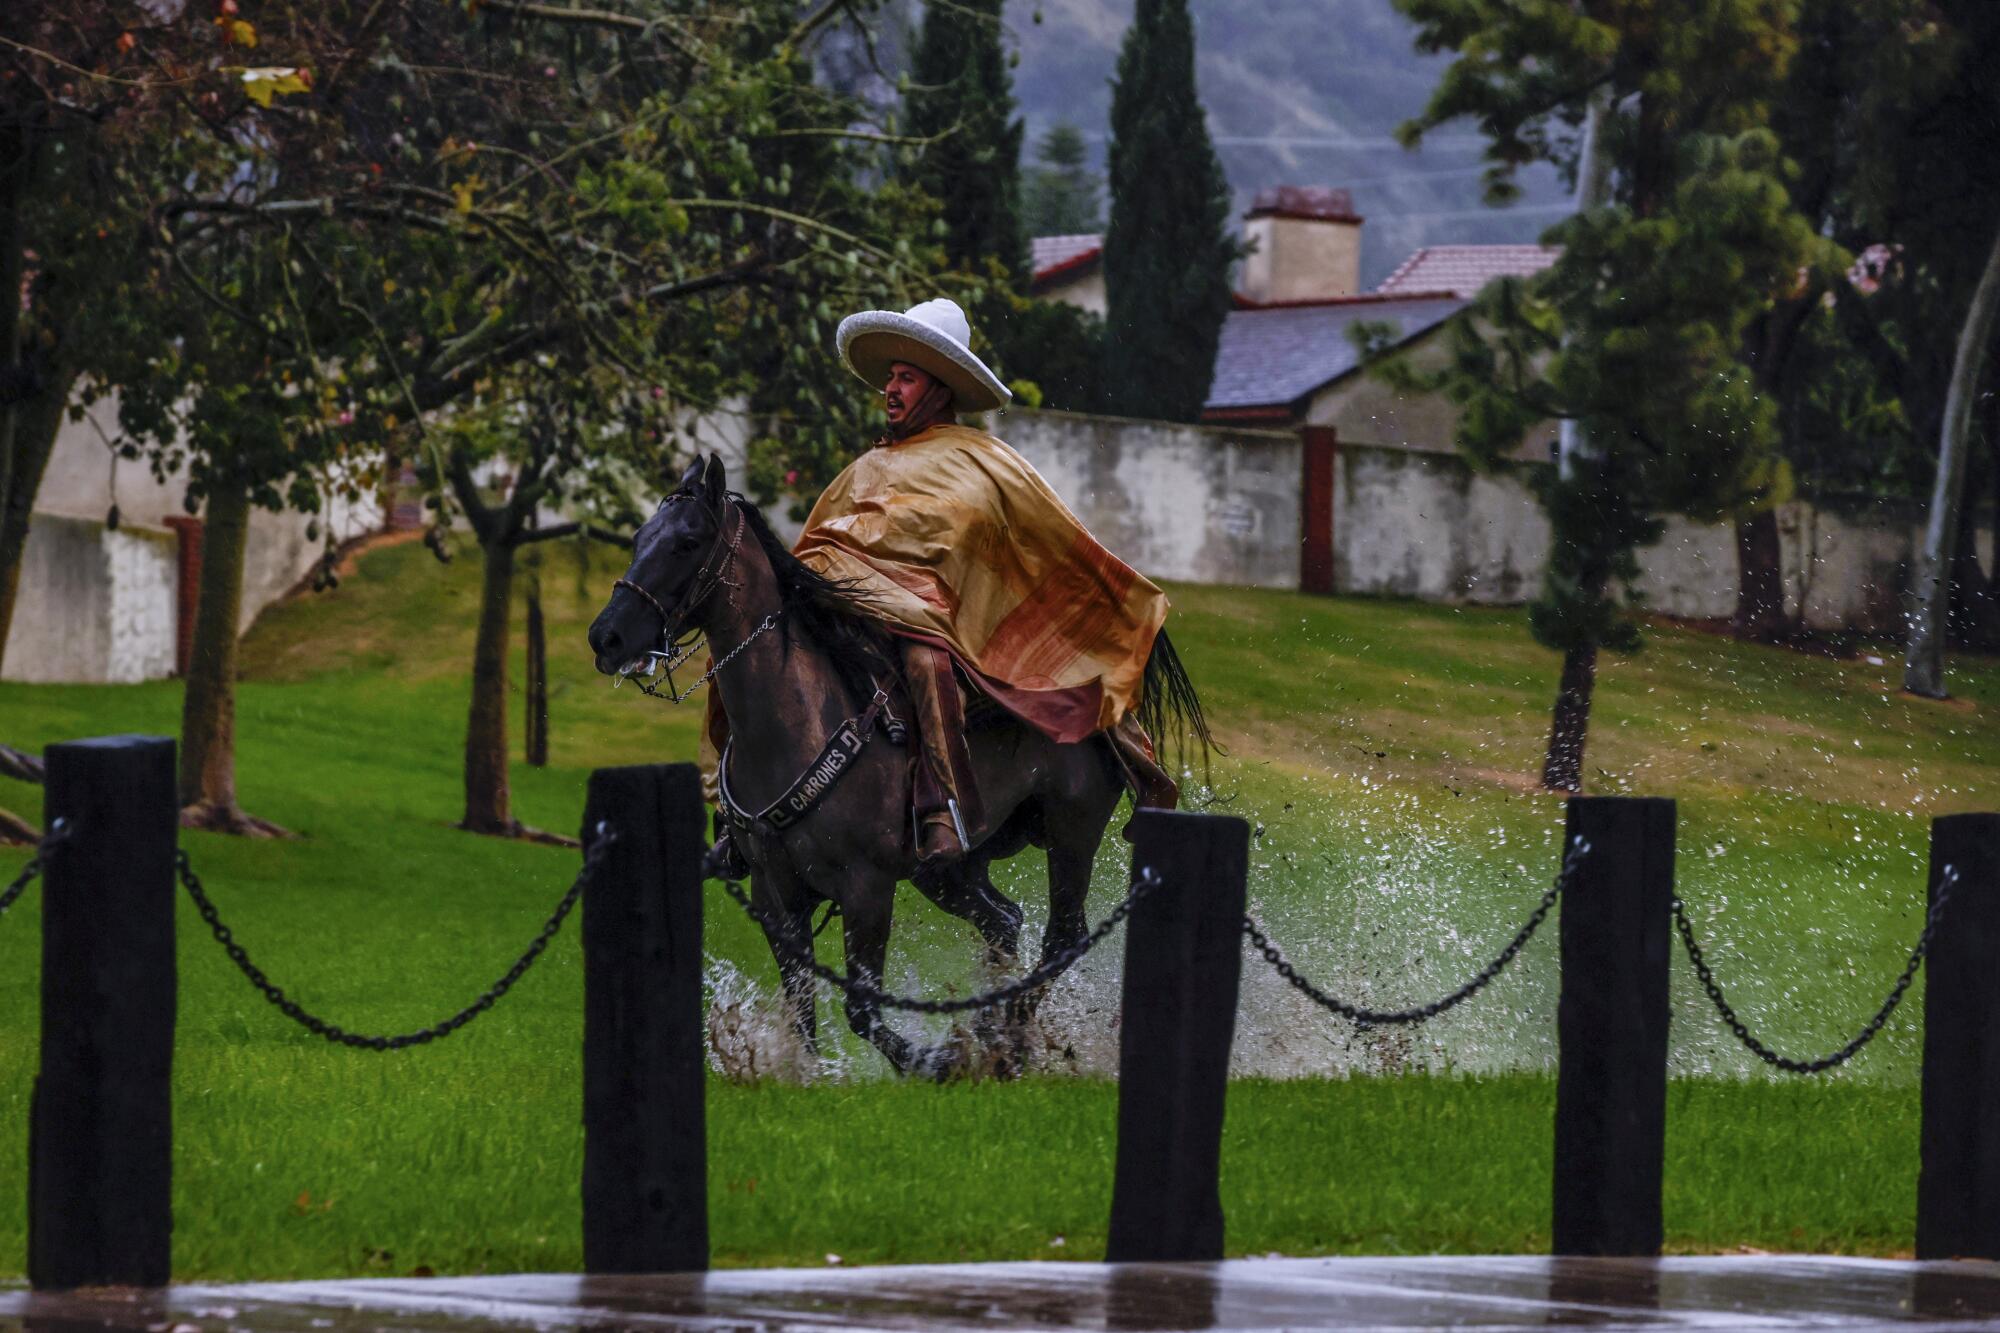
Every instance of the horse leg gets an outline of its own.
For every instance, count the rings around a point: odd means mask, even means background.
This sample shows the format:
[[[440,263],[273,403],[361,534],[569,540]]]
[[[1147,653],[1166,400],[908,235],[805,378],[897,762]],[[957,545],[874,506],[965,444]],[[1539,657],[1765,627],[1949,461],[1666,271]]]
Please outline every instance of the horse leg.
[[[847,975],[881,989],[893,911],[893,883],[873,892],[847,892],[840,896]],[[845,995],[845,1010],[850,1029],[876,1047],[899,1073],[908,1072],[919,1057],[916,1048],[884,1021],[879,1003],[850,993]]]
[[[1050,917],[1042,939],[1042,964],[1086,938],[1085,901],[1096,853],[1123,790],[1109,766],[1085,744],[1074,751],[1072,760],[1087,766],[1063,800],[1046,802],[1047,857],[1050,889]]]
[[[983,845],[961,861],[920,870],[911,880],[926,897],[943,911],[972,923],[985,941],[989,963],[997,966],[1009,963],[1017,956],[1023,910],[992,883],[988,869],[994,857]]]
[[[797,950],[811,951],[811,902],[794,908],[787,905],[800,897],[795,883],[788,878],[759,872],[752,877],[751,893],[757,919],[778,964],[789,1022],[809,1055],[817,1056],[816,1003],[813,972]]]
[[[817,1039],[815,977],[808,964],[772,938],[773,953],[778,957],[788,1019],[808,1055],[817,1056],[819,1052]],[[789,934],[792,942],[804,941],[806,949],[811,947],[811,909],[790,914]],[[773,928],[766,926],[767,939],[771,937]]]

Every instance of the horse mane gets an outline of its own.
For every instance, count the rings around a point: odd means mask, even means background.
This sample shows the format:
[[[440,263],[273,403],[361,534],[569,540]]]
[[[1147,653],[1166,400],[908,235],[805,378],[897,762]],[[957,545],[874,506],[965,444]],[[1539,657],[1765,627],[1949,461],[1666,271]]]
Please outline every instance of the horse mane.
[[[826,652],[855,701],[867,701],[876,689],[901,676],[900,656],[886,627],[860,607],[857,588],[852,581],[827,578],[800,561],[774,532],[760,509],[750,500],[732,493],[732,497],[776,576],[782,602],[795,626],[802,626],[818,646]]]

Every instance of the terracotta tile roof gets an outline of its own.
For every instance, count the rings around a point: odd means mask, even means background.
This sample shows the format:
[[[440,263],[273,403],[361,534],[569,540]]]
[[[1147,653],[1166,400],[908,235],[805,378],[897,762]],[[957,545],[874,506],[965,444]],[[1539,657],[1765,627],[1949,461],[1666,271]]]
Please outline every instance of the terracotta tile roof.
[[[1031,238],[1032,284],[1037,286],[1081,270],[1101,258],[1103,238],[1101,234],[1074,234]]]
[[[1395,298],[1374,294],[1313,304],[1272,306],[1231,311],[1224,322],[1205,413],[1234,418],[1259,408],[1288,408],[1321,387],[1355,369],[1360,359],[1347,331],[1358,322],[1383,322],[1395,325],[1399,338],[1407,339],[1447,319],[1467,304],[1464,300],[1436,293]]]
[[[1422,247],[1406,260],[1375,289],[1381,294],[1445,291],[1461,298],[1470,298],[1492,279],[1505,276],[1527,277],[1549,267],[1561,252],[1556,246],[1512,245],[1447,245]]]

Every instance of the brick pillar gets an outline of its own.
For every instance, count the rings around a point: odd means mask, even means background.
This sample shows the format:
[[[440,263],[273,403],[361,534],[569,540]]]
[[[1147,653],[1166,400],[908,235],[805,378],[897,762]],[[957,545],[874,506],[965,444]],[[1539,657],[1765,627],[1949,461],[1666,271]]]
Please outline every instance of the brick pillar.
[[[1337,458],[1337,431],[1328,426],[1306,426],[1301,429],[1302,454],[1300,591],[1327,596],[1335,591],[1335,570],[1333,538],[1334,483]]]
[[[190,516],[169,516],[163,521],[177,536],[176,674],[185,677],[189,665],[199,592],[203,544],[203,519]]]

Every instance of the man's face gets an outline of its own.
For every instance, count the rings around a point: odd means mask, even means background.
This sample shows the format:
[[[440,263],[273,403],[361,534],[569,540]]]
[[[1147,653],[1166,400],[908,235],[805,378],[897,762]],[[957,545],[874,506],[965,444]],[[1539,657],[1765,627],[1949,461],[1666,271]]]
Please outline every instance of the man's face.
[[[900,425],[934,383],[934,377],[925,371],[908,363],[897,362],[892,364],[883,392],[886,417],[892,426]]]

